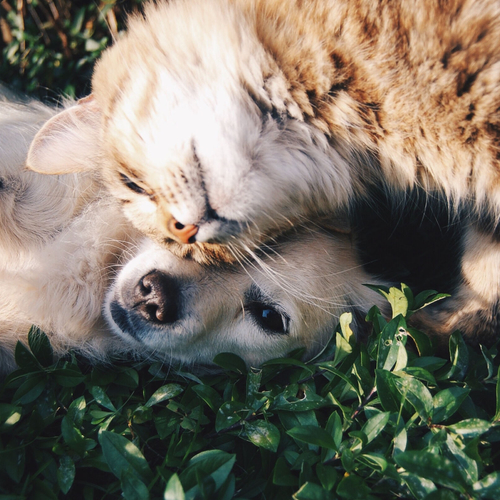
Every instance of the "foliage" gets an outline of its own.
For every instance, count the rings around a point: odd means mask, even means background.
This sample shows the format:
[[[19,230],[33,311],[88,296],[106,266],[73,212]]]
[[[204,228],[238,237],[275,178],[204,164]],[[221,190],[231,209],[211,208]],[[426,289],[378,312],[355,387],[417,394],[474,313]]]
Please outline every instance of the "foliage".
[[[313,361],[303,364],[297,351],[285,359],[271,360],[260,369],[247,369],[241,359],[231,354],[220,354],[215,360],[222,369],[221,373],[197,376],[156,364],[91,368],[74,357],[52,364],[50,346],[45,336],[34,329],[30,333],[30,349],[18,343],[15,356],[20,368],[5,381],[0,398],[0,499],[119,498],[209,499],[213,500],[262,498],[307,500],[328,499],[495,499],[500,497],[499,449],[500,391],[497,347],[473,349],[466,346],[458,333],[451,337],[449,361],[436,355],[426,337],[405,325],[413,311],[441,297],[433,294],[413,296],[407,288],[383,290],[395,313],[389,322],[374,307],[367,316],[374,331],[366,345],[355,343],[346,313],[326,350]]]
[[[0,5],[0,17],[2,60],[0,67],[0,80],[23,92],[43,98],[57,96],[62,93],[72,97],[82,97],[90,92],[89,83],[94,63],[101,52],[121,30],[126,13],[136,10],[142,0],[104,0],[99,3],[76,0],[63,1],[57,0],[1,0]]]

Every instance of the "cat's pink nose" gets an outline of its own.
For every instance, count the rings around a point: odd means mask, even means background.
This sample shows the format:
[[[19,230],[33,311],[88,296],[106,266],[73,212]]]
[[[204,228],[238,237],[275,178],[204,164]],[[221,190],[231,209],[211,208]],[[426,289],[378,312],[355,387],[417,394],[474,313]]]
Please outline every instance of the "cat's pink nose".
[[[173,218],[169,221],[168,226],[169,230],[173,236],[174,236],[181,242],[185,244],[190,244],[195,242],[195,238],[194,238],[198,231],[198,226],[193,224],[184,225]]]

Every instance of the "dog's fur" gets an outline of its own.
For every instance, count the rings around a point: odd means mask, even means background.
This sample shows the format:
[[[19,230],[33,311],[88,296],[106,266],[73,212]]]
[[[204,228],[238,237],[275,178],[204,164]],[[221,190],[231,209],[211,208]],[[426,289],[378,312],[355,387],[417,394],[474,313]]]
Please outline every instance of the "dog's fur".
[[[105,291],[114,271],[114,264],[126,246],[131,245],[133,235],[116,202],[107,195],[95,173],[74,174],[57,177],[42,176],[25,169],[25,160],[30,141],[43,123],[57,112],[39,102],[14,100],[4,89],[0,88],[0,372],[5,374],[15,366],[13,356],[15,344],[19,340],[26,342],[30,325],[35,324],[48,333],[56,355],[64,354],[71,348],[79,350],[95,359],[122,353],[124,344],[112,336],[102,320],[101,312]]]
[[[204,266],[192,260],[182,259],[130,229],[116,201],[108,196],[95,172],[57,176],[43,176],[25,169],[24,162],[29,143],[41,125],[59,112],[34,101],[6,101],[4,90],[0,89],[0,275],[0,373],[4,374],[14,367],[13,353],[17,340],[25,342],[31,325],[36,325],[48,334],[57,357],[75,349],[94,361],[120,356],[149,357],[169,362],[175,360],[191,365],[209,364],[218,352],[234,351],[250,364],[257,364],[269,358],[285,354],[296,347],[306,347],[309,356],[324,346],[341,313],[349,310],[354,313],[353,328],[362,331],[363,317],[370,305],[382,303],[381,297],[361,284],[371,279],[357,263],[350,236],[303,228],[267,249],[267,254],[236,266]],[[116,273],[117,277],[107,293],[105,315],[110,327],[106,325],[101,313],[106,291]]]
[[[41,132],[31,151],[29,163],[34,170],[52,173],[87,168],[102,168],[108,185],[135,226],[158,241],[168,241],[179,255],[189,254],[200,260],[234,260],[236,251],[254,246],[308,218],[315,220],[319,213],[334,212],[365,192],[367,186],[382,179],[395,193],[415,185],[442,191],[451,204],[469,202],[476,214],[489,213],[495,227],[500,213],[500,5],[497,0],[392,0],[177,0],[146,5],[144,16],[131,17],[128,32],[99,61],[93,79],[93,98],[73,109],[73,117],[62,115]],[[171,221],[196,226],[195,244],[182,245]],[[95,136],[86,143],[67,126],[72,120]],[[84,156],[75,158],[74,151],[84,149]]]

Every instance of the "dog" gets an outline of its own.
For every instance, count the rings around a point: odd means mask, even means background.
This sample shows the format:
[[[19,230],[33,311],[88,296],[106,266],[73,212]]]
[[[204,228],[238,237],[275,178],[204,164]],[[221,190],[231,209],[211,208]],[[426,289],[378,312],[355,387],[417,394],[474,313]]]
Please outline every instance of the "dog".
[[[45,122],[68,108],[55,109],[33,100],[19,100],[0,88],[0,277],[0,371],[3,376],[15,367],[14,348],[18,341],[25,343],[32,324],[47,332],[56,358],[63,356],[71,350],[79,352],[92,362],[104,362],[116,359],[157,359],[170,363],[179,361],[192,367],[210,363],[217,353],[227,351],[239,354],[248,364],[256,364],[304,345],[309,355],[324,345],[341,313],[348,310],[355,312],[354,323],[362,325],[362,317],[373,303],[381,304],[382,298],[361,284],[369,279],[356,262],[348,236],[305,228],[275,245],[273,254],[254,262],[244,261],[234,266],[205,266],[188,259],[181,259],[130,227],[118,202],[108,195],[97,171],[44,177],[25,168],[25,160],[30,141]],[[313,257],[306,266],[300,262],[305,253]],[[168,322],[167,332],[161,329]]]
[[[143,14],[130,17],[127,34],[103,54],[94,72],[91,97],[50,121],[33,142],[27,164],[35,171],[51,173],[97,169],[133,224],[142,232],[181,255],[203,262],[233,261],[241,250],[249,252],[288,229],[327,214],[347,210],[381,181],[402,203],[407,188],[422,187],[429,196],[444,196],[454,211],[461,204],[479,220],[489,219],[490,232],[495,233],[500,213],[500,6],[496,0],[396,1],[381,3],[366,0],[175,0],[147,4]],[[83,139],[76,131],[87,130]]]

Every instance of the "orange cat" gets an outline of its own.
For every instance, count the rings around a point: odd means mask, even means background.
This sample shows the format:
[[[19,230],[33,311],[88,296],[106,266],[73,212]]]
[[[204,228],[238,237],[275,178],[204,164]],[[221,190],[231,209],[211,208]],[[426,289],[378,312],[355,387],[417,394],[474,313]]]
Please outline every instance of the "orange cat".
[[[500,5],[497,0],[396,0],[384,3],[367,0],[177,0],[147,4],[144,15],[130,18],[127,34],[103,54],[93,76],[93,97],[48,124],[34,141],[28,164],[34,170],[50,173],[100,168],[112,193],[119,199],[127,216],[142,232],[171,247],[181,255],[190,255],[201,261],[229,260],[299,223],[346,207],[372,183],[382,182],[395,191],[418,184],[428,191],[443,191],[449,200],[470,203],[478,214],[488,213],[495,225],[500,213]],[[89,130],[85,140],[78,134],[82,127]]]

